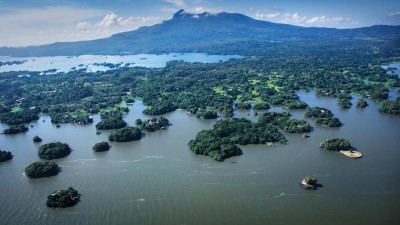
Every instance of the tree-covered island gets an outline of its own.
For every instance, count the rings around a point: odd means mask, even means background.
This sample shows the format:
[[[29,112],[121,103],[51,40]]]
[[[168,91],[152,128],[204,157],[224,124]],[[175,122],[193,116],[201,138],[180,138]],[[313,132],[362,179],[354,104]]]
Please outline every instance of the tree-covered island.
[[[291,119],[289,113],[266,112],[260,117],[257,123],[253,123],[249,120],[242,118],[240,119],[236,118],[218,121],[211,130],[204,130],[198,133],[195,139],[189,142],[189,148],[196,154],[208,156],[218,161],[222,161],[233,156],[237,156],[242,154],[241,149],[236,145],[258,144],[287,143],[287,141],[283,134],[279,132],[278,127],[289,133],[296,133],[309,132],[311,128],[310,124],[303,120]]]
[[[101,112],[100,114],[101,120],[97,125],[96,123],[96,127],[99,131],[100,130],[119,129],[127,126],[127,124],[122,118],[121,112],[116,110],[111,110],[113,111],[109,111]]]
[[[42,140],[39,136],[35,135],[32,140],[33,140],[33,142],[37,143],[42,142]]]
[[[70,207],[76,205],[80,200],[80,196],[81,196],[78,192],[78,191],[71,187],[70,187],[66,190],[59,190],[52,193],[47,197],[46,204],[48,207],[55,208],[61,208]]]
[[[160,117],[158,120],[158,118],[154,118],[143,121],[139,119],[139,120],[136,121],[136,124],[139,125],[140,129],[144,131],[150,132],[154,132],[161,129],[162,130],[163,130],[167,129],[169,125],[169,121],[168,119],[164,117]]]
[[[108,151],[110,148],[111,147],[108,142],[98,142],[100,143],[96,143],[92,148],[94,152],[101,152]]]
[[[139,128],[137,127],[125,127],[113,131],[109,136],[109,141],[116,142],[128,142],[138,140],[142,138],[143,134]]]
[[[70,154],[71,150],[70,146],[68,144],[59,142],[50,142],[52,143],[48,143],[41,146],[39,148],[38,154],[41,159],[49,160],[62,158],[65,157]]]
[[[4,151],[0,150],[0,162],[2,162],[7,161],[12,159],[13,157],[12,153],[8,151]]]
[[[351,148],[351,144],[348,140],[339,138],[331,138],[333,139],[328,139],[322,142],[321,141],[320,148],[327,150],[334,151],[346,150],[350,150]]]
[[[58,174],[60,169],[58,165],[59,164],[57,164],[53,162],[41,162],[40,161],[32,163],[25,168],[25,173],[28,177],[33,178],[37,178],[53,176]]]
[[[27,126],[23,125],[13,125],[3,131],[3,133],[8,135],[12,134],[16,134],[26,132],[30,129]]]

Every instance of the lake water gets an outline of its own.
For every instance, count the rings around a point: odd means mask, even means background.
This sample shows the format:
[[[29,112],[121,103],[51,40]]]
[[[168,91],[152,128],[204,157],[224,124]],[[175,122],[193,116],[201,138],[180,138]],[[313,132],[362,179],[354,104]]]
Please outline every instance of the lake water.
[[[307,140],[299,134],[285,134],[290,143],[269,148],[264,145],[241,146],[245,154],[219,163],[210,158],[196,155],[189,150],[187,144],[201,129],[211,129],[216,120],[201,120],[180,110],[165,115],[173,125],[166,130],[148,134],[141,140],[128,143],[111,143],[112,147],[108,152],[94,153],[91,148],[95,143],[107,140],[108,131],[96,136],[95,124],[99,121],[99,116],[94,116],[94,123],[86,126],[63,124],[58,128],[50,122],[50,117],[41,117],[27,133],[10,136],[0,135],[1,149],[11,151],[15,157],[10,161],[0,163],[0,224],[91,224],[95,225],[122,224],[160,224],[164,225],[187,224],[228,224],[262,224],[289,225],[314,224],[335,225],[339,224],[386,225],[400,224],[400,117],[379,113],[378,104],[368,99],[369,107],[362,109],[353,107],[347,110],[339,109],[334,98],[317,97],[312,93],[299,92],[299,96],[311,106],[328,107],[345,125],[340,128],[315,127],[314,120],[309,120],[315,129]],[[63,168],[59,175],[49,178],[29,179],[22,172],[28,164],[38,160],[37,151],[39,145],[31,142],[34,135],[39,135],[45,143],[53,141],[67,142],[74,151],[65,158],[55,161]],[[66,209],[49,209],[45,205],[46,196],[55,190],[67,188],[71,185],[82,194],[80,204]],[[318,146],[321,141],[332,137],[347,138],[365,157],[355,160],[338,153],[321,150]],[[308,191],[300,188],[298,182],[307,175],[315,176],[324,187],[316,191]],[[141,113],[144,107],[138,100],[124,118],[132,126],[135,120],[149,118]],[[252,111],[239,111],[234,116],[257,120]],[[304,118],[304,110],[291,111],[294,118]],[[273,107],[271,111],[283,111],[278,107]],[[0,124],[0,130],[6,128],[5,124]],[[354,106],[358,98],[352,100]]]
[[[386,70],[388,70],[387,73],[389,75],[395,75],[400,76],[400,63],[394,63],[392,64],[388,64],[390,65],[381,66]],[[396,68],[398,69],[394,70],[389,71],[388,69],[389,68]]]
[[[154,55],[148,54],[114,56],[108,55],[92,55],[70,56],[38,57],[14,57],[0,56],[0,62],[6,63],[5,62],[19,61],[23,64],[16,64],[0,66],[0,72],[17,71],[37,71],[39,72],[51,70],[56,70],[56,72],[66,72],[74,70],[85,69],[89,72],[104,71],[111,69],[102,63],[109,63],[114,65],[118,64],[122,67],[126,66],[129,67],[164,67],[168,61],[175,60],[181,60],[189,62],[216,63],[226,61],[233,58],[242,58],[241,56],[235,55],[210,55],[198,53],[171,53],[169,54]],[[51,71],[51,73],[55,73],[55,71]]]

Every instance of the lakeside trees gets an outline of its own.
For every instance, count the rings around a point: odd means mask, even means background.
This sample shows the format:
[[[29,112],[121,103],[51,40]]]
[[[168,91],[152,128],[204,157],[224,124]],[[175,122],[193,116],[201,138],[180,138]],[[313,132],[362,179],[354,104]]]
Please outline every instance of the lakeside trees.
[[[52,143],[45,144],[39,147],[39,149],[38,154],[41,159],[49,160],[62,158],[65,157],[70,154],[71,150],[71,149],[68,144],[59,142],[50,142]]]
[[[36,178],[47,177],[57,175],[60,169],[58,165],[56,163],[52,162],[41,162],[40,161],[32,163],[25,168],[25,173],[28,177],[32,178]]]
[[[321,118],[333,117],[333,113],[328,109],[323,107],[311,107],[306,110],[305,115],[306,117]]]
[[[400,97],[399,97],[394,101],[386,100],[382,102],[381,107],[379,110],[382,112],[390,114],[399,115],[400,115]]]

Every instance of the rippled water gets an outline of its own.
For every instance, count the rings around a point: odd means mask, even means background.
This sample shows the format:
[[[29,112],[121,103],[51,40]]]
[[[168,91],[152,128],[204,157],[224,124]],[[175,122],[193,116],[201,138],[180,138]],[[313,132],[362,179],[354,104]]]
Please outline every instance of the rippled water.
[[[216,120],[201,120],[181,110],[165,115],[173,125],[166,130],[147,134],[142,140],[128,143],[113,143],[109,152],[93,153],[91,148],[95,143],[106,140],[108,132],[97,135],[94,125],[99,121],[99,116],[94,116],[94,124],[85,126],[66,124],[58,128],[51,124],[49,117],[42,117],[28,133],[11,136],[0,135],[1,149],[12,151],[14,159],[0,164],[0,219],[0,224],[216,224],[378,224],[400,224],[400,170],[398,162],[400,158],[400,117],[379,113],[377,103],[367,99],[370,106],[364,109],[353,108],[346,110],[338,109],[335,98],[318,98],[312,93],[299,92],[300,97],[310,105],[328,107],[345,125],[340,128],[326,128],[317,126],[310,120],[314,128],[310,138],[305,139],[299,134],[285,134],[289,141],[289,145],[279,145],[269,148],[264,145],[241,146],[245,154],[219,163],[207,157],[194,155],[187,147],[187,142],[194,137],[199,130],[211,128]],[[62,172],[53,178],[29,179],[22,174],[25,166],[39,159],[37,155],[38,145],[32,142],[33,135],[39,135],[45,142],[60,141],[70,144],[74,151],[67,157],[56,161],[62,168]],[[50,192],[70,186],[76,188],[82,195],[80,203],[72,208],[62,209],[50,209],[45,206],[45,199]],[[334,137],[347,138],[365,156],[357,161],[337,153],[320,150],[318,146],[321,141]],[[324,187],[316,191],[309,191],[299,188],[298,183],[305,175],[313,175]],[[124,119],[133,126],[135,119],[148,117],[142,115],[143,106],[139,100],[131,107],[131,111]],[[257,120],[252,111],[239,111],[236,116]],[[291,111],[294,118],[303,118],[304,111]],[[275,106],[271,111],[283,111]],[[5,129],[5,125],[1,124],[0,129]],[[356,98],[352,100],[355,106]]]

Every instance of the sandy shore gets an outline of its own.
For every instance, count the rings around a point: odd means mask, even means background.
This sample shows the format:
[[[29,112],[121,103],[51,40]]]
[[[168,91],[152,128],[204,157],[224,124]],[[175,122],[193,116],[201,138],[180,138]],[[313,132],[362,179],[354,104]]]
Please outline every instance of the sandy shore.
[[[339,152],[349,157],[354,158],[360,158],[362,157],[362,153],[361,153],[357,151],[352,151],[350,150],[346,151],[342,150]]]

